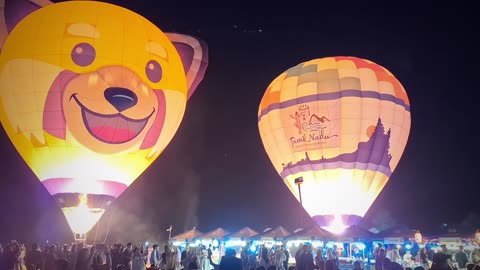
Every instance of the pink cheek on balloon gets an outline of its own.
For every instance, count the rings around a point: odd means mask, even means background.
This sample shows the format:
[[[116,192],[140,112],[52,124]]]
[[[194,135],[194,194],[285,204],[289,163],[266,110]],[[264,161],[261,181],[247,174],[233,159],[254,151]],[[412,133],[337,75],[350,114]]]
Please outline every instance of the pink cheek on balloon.
[[[66,135],[66,122],[63,110],[63,96],[65,88],[68,84],[77,74],[71,71],[65,70],[59,74],[52,84],[49,90],[45,103],[43,115],[43,128],[47,133],[60,139],[65,139]]]
[[[157,98],[158,102],[158,108],[156,109],[157,113],[155,118],[153,124],[147,133],[141,145],[140,149],[147,149],[153,147],[157,142],[162,131],[165,119],[166,109],[166,101],[164,91],[156,89],[158,90],[153,90]]]

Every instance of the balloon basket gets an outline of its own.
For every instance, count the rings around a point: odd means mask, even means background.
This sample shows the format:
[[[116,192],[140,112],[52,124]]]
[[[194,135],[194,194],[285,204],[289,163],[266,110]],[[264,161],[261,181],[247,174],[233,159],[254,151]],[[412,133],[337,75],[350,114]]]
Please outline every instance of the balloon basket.
[[[86,236],[87,236],[86,234],[78,233],[74,233],[74,237],[75,241],[77,244],[80,243],[85,243],[86,241]]]

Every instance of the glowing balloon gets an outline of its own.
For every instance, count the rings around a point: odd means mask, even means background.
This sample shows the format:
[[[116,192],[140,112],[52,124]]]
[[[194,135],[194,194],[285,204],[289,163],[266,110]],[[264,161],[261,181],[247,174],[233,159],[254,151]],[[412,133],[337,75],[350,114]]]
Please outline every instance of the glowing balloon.
[[[357,223],[365,214],[385,185],[398,163],[406,145],[411,124],[410,113],[410,105],[406,92],[398,80],[386,69],[370,61],[353,57],[329,57],[304,62],[287,70],[276,78],[268,87],[259,106],[258,119],[259,132],[265,149],[272,163],[290,190],[302,204],[305,209],[318,225],[333,232],[337,232]],[[299,176],[303,178],[300,197],[295,181]]]
[[[76,233],[86,233],[95,225],[111,202],[121,194],[161,153],[173,137],[181,122],[188,98],[204,76],[208,55],[206,45],[192,37],[179,34],[167,34],[143,17],[127,9],[110,4],[91,1],[59,2],[36,10],[25,16],[9,16],[13,20],[20,17],[20,21],[5,20],[9,33],[0,56],[0,119],[6,132],[20,154],[48,191],[59,203],[72,230]]]

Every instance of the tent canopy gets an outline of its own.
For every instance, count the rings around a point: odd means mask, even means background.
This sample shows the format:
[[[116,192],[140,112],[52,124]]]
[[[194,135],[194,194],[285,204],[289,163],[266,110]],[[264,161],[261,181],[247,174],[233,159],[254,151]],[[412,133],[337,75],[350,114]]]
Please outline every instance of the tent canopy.
[[[216,229],[201,235],[200,238],[205,239],[223,239],[227,234],[228,236],[229,232],[220,227]]]
[[[286,237],[286,239],[307,239],[311,240],[315,239],[322,240],[328,240],[336,238],[333,234],[321,228],[316,225],[313,226],[308,228],[306,228],[301,230]]]
[[[185,241],[197,238],[201,236],[203,234],[195,228],[193,228],[193,229],[177,235],[171,238],[171,240],[180,241]]]
[[[258,233],[258,232],[248,227],[246,227],[236,232],[223,236],[226,238],[249,238],[259,234]]]
[[[278,226],[277,228],[269,230],[257,235],[255,235],[255,238],[284,238],[290,235],[291,233],[281,226]]]

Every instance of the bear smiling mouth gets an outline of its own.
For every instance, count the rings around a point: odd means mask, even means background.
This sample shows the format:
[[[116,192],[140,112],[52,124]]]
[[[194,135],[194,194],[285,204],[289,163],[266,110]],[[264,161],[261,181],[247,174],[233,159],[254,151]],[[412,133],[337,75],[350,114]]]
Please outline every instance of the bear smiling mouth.
[[[140,119],[131,119],[119,113],[108,115],[94,112],[87,108],[80,102],[76,96],[78,93],[71,94],[70,100],[74,99],[80,107],[82,111],[82,116],[85,126],[90,134],[97,139],[103,142],[111,144],[118,144],[125,143],[133,139],[140,134],[140,133],[145,127],[148,121],[155,111],[155,107],[153,110],[146,118]]]

